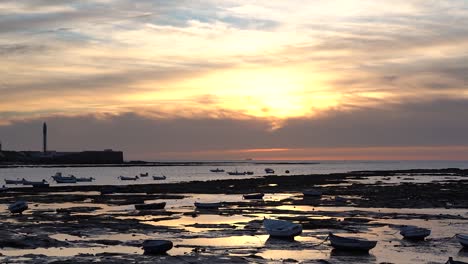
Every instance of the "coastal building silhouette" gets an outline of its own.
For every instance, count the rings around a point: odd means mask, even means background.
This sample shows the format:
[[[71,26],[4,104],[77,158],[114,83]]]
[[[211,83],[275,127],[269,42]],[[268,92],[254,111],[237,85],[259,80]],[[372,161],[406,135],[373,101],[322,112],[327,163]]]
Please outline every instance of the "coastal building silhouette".
[[[91,150],[78,152],[60,152],[52,150],[48,150],[47,143],[47,135],[48,131],[46,122],[44,122],[42,128],[43,142],[43,147],[42,151],[2,151],[1,142],[0,143],[0,163],[11,163],[15,164],[19,163],[26,164],[117,164],[124,163],[122,151],[115,151],[111,149],[106,149],[102,151]]]

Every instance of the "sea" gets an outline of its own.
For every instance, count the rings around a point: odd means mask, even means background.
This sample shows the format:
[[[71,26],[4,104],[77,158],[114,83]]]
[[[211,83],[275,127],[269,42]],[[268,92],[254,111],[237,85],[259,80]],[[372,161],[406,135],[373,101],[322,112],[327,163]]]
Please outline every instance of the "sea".
[[[0,186],[4,184],[4,179],[24,179],[32,181],[40,181],[44,179],[52,185],[67,185],[55,183],[51,176],[60,171],[64,176],[71,175],[78,177],[94,177],[94,182],[81,182],[73,185],[118,185],[164,183],[171,183],[225,179],[239,179],[260,177],[267,175],[264,168],[271,168],[276,172],[272,175],[310,175],[336,173],[341,173],[353,171],[380,170],[430,169],[455,168],[468,169],[468,161],[289,161],[259,161],[247,161],[172,161],[167,161],[154,166],[128,166],[116,167],[104,166],[100,167],[92,166],[59,166],[25,166],[0,168]],[[241,172],[248,171],[253,172],[253,175],[228,175],[229,171],[237,171]],[[119,176],[139,176],[139,180],[131,181],[119,180]],[[152,176],[162,176],[166,176],[165,180],[154,181]],[[226,171],[215,173],[209,170],[218,168]],[[149,173],[146,178],[139,175]]]

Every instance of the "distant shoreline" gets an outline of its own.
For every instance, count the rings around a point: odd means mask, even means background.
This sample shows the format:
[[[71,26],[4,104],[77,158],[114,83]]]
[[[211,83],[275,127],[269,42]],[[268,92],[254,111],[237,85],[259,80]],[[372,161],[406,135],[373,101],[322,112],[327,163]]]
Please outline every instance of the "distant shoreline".
[[[19,168],[23,167],[36,168],[51,168],[74,167],[148,167],[171,166],[218,166],[238,164],[251,164],[274,165],[311,165],[320,164],[320,162],[290,161],[278,161],[280,162],[264,161],[266,162],[260,161],[249,160],[247,161],[184,161],[180,162],[176,161],[162,162],[146,162],[142,161],[134,162],[127,162],[115,164],[0,164],[0,168]]]

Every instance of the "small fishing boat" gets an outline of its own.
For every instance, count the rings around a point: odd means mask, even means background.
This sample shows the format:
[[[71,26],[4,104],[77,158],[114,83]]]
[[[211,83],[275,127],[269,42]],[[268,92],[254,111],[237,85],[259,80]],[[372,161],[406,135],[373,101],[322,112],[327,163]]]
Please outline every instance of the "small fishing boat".
[[[119,176],[118,178],[121,180],[128,181],[132,180],[135,181],[139,179],[139,177],[137,176],[132,177],[124,176]]]
[[[71,175],[67,176],[62,176],[62,174],[61,172],[57,172],[55,175],[51,176],[57,183],[76,183],[76,179],[75,176]]]
[[[135,209],[140,210],[151,210],[160,209],[164,209],[166,202],[161,202],[159,203],[138,204],[135,204]]]
[[[147,171],[146,173],[140,173],[140,177],[147,177],[149,175]]]
[[[226,172],[230,175],[246,175],[246,172],[238,172],[237,170],[233,172]]]
[[[360,251],[364,251],[366,252],[375,247],[377,243],[377,241],[373,241],[364,239],[362,238],[348,237],[343,237],[335,235],[334,234],[330,232],[329,234],[329,238],[332,246],[337,249],[341,250]]]
[[[431,230],[429,229],[412,226],[405,226],[407,227],[403,227],[400,229],[400,233],[405,239],[412,240],[423,240],[428,236],[431,234]]]
[[[95,178],[91,177],[77,177],[76,180],[78,182],[91,182],[95,180]]]
[[[22,212],[29,208],[27,202],[23,201],[18,201],[8,206],[9,211],[13,214],[17,213],[18,214],[22,214]]]
[[[302,225],[294,223],[293,223],[289,221],[270,219],[264,219],[263,224],[269,235],[273,237],[287,239],[292,239],[296,236],[301,234],[302,232]]]
[[[14,180],[6,179],[4,180],[5,182],[5,184],[15,184],[15,185],[19,184],[23,184],[23,179],[19,180],[21,179]]]
[[[194,204],[196,208],[201,209],[218,209],[218,208],[223,206],[222,202],[208,203],[203,203],[195,202]]]
[[[449,259],[445,264],[468,264],[467,262],[457,261],[453,260],[452,256],[451,258],[450,256]]]
[[[265,168],[265,172],[268,173],[274,173],[275,171],[273,169],[269,168]]]
[[[144,254],[164,254],[171,249],[172,249],[173,245],[172,241],[166,240],[145,240],[142,245],[142,246],[144,250]]]
[[[305,190],[303,191],[303,195],[309,197],[319,197],[323,194],[322,193],[320,190],[314,189],[308,189],[310,190]]]
[[[164,175],[160,176],[152,176],[153,178],[153,180],[165,180],[166,178],[166,176]]]
[[[251,194],[247,194],[243,195],[243,198],[246,199],[262,199],[264,197],[264,193],[255,193]]]
[[[456,237],[459,242],[463,247],[468,248],[468,234],[457,234]]]
[[[245,174],[248,175],[252,175],[255,173],[252,171],[246,171]]]
[[[217,168],[215,169],[210,169],[211,172],[219,173],[220,172],[226,172],[224,171],[226,170]]]

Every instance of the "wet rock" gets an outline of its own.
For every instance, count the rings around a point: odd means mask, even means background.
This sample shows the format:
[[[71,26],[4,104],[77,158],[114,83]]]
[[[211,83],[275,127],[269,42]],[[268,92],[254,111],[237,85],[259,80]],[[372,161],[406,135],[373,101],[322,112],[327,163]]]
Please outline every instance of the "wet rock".
[[[40,248],[58,247],[62,247],[67,245],[69,243],[50,238],[46,235],[40,234],[26,234],[28,235],[13,232],[4,230],[3,229],[0,233],[0,248],[8,247],[12,248],[27,249],[32,249],[42,247]]]

